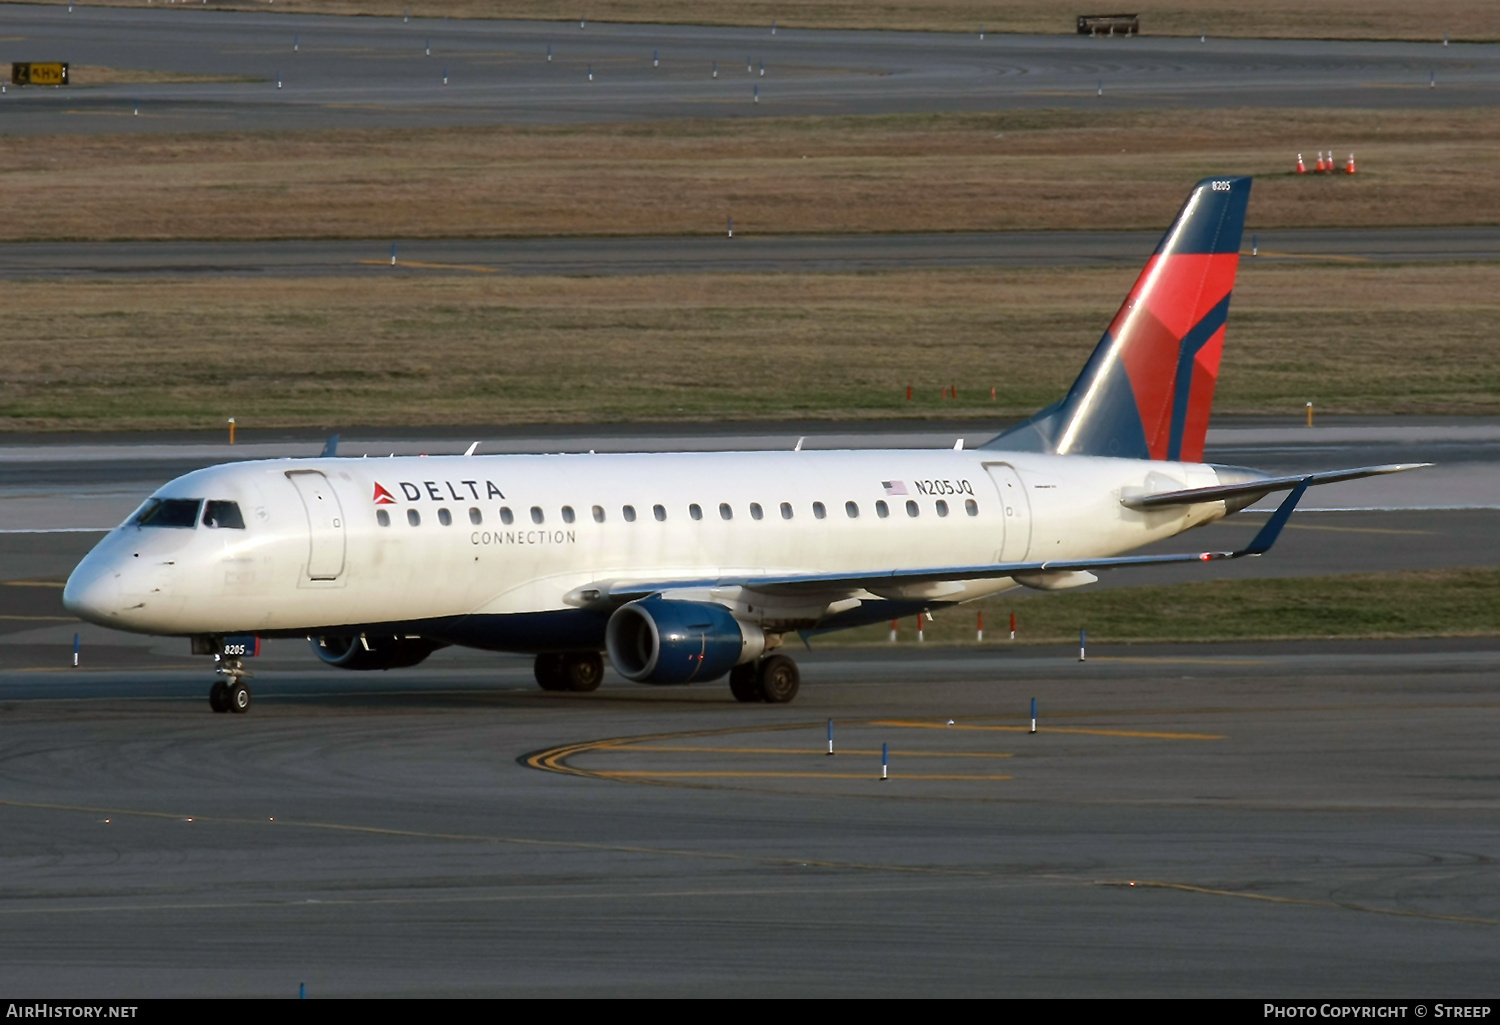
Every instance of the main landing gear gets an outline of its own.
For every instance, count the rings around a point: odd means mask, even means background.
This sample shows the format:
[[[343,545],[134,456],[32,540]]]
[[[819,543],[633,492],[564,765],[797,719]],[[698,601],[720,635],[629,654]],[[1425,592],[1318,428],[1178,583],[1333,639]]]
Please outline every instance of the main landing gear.
[[[602,681],[604,669],[602,656],[597,652],[546,653],[537,655],[534,666],[535,679],[543,690],[555,692],[590,692],[596,690]]]
[[[784,655],[769,655],[755,662],[741,664],[732,669],[729,676],[730,690],[739,702],[761,702],[777,704],[791,702],[798,692],[800,684],[800,673],[794,660]]]
[[[211,708],[216,713],[234,712],[242,715],[251,708],[251,695],[245,680],[251,675],[243,668],[242,661],[239,657],[215,655],[217,673],[224,677],[212,685],[209,697]]]

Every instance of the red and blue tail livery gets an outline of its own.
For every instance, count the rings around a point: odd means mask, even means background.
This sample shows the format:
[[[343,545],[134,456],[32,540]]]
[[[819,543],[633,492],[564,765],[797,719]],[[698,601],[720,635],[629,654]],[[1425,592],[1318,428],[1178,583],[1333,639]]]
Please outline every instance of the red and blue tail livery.
[[[984,446],[1001,449],[1192,462],[1201,461],[1219,365],[1252,179],[1248,177],[1209,178],[1198,183],[1146,265],[1067,396]]]

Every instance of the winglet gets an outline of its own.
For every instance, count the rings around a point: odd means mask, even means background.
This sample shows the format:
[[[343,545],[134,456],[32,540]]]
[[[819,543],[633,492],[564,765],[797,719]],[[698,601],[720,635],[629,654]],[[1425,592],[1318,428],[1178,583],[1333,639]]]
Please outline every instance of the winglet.
[[[1302,480],[1281,504],[1247,547],[1233,553],[1232,558],[1263,555],[1272,547],[1310,483],[1311,477]]]
[[[326,441],[320,456],[323,458],[336,457],[339,441],[339,434],[332,434]]]

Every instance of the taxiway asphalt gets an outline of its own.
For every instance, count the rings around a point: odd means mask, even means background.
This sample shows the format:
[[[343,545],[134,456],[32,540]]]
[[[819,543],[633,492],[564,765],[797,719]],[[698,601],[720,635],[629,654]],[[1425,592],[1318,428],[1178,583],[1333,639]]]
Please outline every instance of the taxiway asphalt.
[[[1270,419],[1218,420],[1207,436],[1207,461],[1252,467],[1279,474],[1394,463],[1430,462],[1437,465],[1410,473],[1323,486],[1305,496],[1304,510],[1443,513],[1500,509],[1500,425],[1493,418],[1325,418],[1314,429]],[[233,460],[314,456],[321,450],[322,440],[306,433],[274,440],[250,440],[232,447],[204,436],[120,436],[113,438],[13,437],[0,444],[0,533],[107,528],[119,522],[159,485],[190,470]],[[664,426],[620,425],[500,428],[405,433],[375,430],[345,432],[338,453],[356,458],[406,454],[458,454],[478,440],[480,454],[553,452],[704,451],[792,448],[800,440],[806,449],[869,448],[951,448],[960,437],[969,449],[983,443],[1008,424],[1002,421],[914,423],[690,424]]]
[[[1500,849],[1495,641],[1102,649],[1084,665],[1067,651],[813,653],[803,657],[804,692],[791,707],[737,706],[723,687],[652,688],[609,682],[591,696],[540,693],[524,660],[488,656],[369,676],[272,664],[256,679],[257,705],[247,716],[212,715],[202,695],[206,674],[149,668],[0,675],[0,990],[35,997],[230,995],[321,997],[351,995],[1106,995],[1488,997],[1500,943],[1494,864]],[[878,781],[882,743],[891,747],[891,779]],[[1030,698],[1039,700],[1040,732],[1026,732]],[[840,754],[825,755],[828,718]]]
[[[612,237],[504,239],[338,240],[222,242],[110,242],[0,243],[0,280],[243,277],[327,277],[452,274],[553,275],[573,276],[729,273],[839,273],[950,268],[1085,266],[1138,266],[1160,240],[1160,232],[1112,231],[912,233],[887,235],[812,236]],[[1351,229],[1283,229],[1259,231],[1250,226],[1242,252],[1264,263],[1321,261],[1364,264],[1495,261],[1500,258],[1500,226]]]
[[[250,80],[15,89],[0,98],[0,122],[8,134],[221,131],[566,123],[666,118],[860,114],[1070,107],[1096,109],[1243,106],[1249,97],[1261,107],[1429,108],[1492,105],[1500,78],[1500,45],[1429,42],[1363,42],[991,35],[967,34],[785,30],[620,24],[334,17],[144,7],[140,9],[7,5],[0,12],[0,58],[242,78]]]

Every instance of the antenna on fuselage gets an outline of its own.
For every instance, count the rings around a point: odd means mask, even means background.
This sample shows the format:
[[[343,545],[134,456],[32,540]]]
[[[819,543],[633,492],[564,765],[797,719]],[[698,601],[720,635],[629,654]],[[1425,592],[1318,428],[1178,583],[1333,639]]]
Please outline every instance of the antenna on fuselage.
[[[479,441],[475,441],[469,446],[463,454],[465,457],[472,456],[480,443]]]
[[[794,447],[794,452],[801,452],[803,443],[805,440],[805,436],[799,438]]]
[[[326,441],[322,451],[320,454],[320,458],[336,457],[339,440],[339,434],[332,434]]]
[[[954,451],[962,451],[964,447],[964,439],[961,437],[956,440],[954,447]]]

